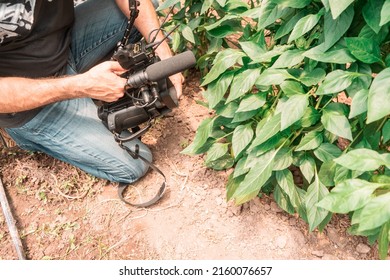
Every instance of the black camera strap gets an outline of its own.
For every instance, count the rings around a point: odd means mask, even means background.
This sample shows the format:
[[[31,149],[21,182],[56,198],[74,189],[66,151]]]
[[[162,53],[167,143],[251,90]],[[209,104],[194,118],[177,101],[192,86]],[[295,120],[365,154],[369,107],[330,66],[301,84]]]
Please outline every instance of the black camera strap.
[[[127,204],[137,207],[148,207],[154,204],[161,199],[165,191],[166,185],[166,178],[163,172],[153,164],[139,154],[139,147],[137,144],[135,147],[135,151],[133,151],[128,147],[124,145],[122,141],[118,142],[119,146],[125,150],[133,159],[139,159],[146,163],[149,167],[161,175],[164,179],[164,181],[159,189],[157,193],[153,198],[148,201],[141,203],[137,204],[129,202],[129,201],[124,198],[124,193],[126,190],[130,185],[125,183],[119,183],[118,190],[118,194],[120,199]]]

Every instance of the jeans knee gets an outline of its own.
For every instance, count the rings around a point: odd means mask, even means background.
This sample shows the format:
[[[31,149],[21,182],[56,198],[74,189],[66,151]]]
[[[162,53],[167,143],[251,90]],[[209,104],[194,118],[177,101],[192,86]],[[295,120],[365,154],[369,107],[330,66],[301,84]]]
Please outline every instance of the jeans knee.
[[[121,166],[117,168],[117,172],[114,172],[113,176],[112,181],[124,183],[132,183],[138,180],[144,176],[147,172],[149,168],[149,164],[142,159],[138,158],[134,159],[129,155],[129,160],[126,164]],[[152,154],[150,150],[145,146],[142,148],[140,148],[139,155],[147,161],[151,163],[152,161]]]

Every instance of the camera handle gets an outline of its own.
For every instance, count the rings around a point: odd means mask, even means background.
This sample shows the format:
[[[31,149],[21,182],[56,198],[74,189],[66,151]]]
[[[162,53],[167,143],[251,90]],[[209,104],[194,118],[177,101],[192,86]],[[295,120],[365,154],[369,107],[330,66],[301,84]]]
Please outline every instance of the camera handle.
[[[151,128],[152,124],[152,120],[150,119],[145,127],[135,132],[134,133],[127,137],[121,137],[119,133],[114,132],[114,136],[115,140],[119,143],[131,141],[135,139],[139,138],[144,134]]]
[[[135,19],[138,17],[139,11],[137,7],[139,4],[138,0],[129,0],[129,9],[130,15],[124,35],[121,42],[120,41],[120,46],[123,47],[126,45],[127,45],[130,35],[131,32],[134,25]]]

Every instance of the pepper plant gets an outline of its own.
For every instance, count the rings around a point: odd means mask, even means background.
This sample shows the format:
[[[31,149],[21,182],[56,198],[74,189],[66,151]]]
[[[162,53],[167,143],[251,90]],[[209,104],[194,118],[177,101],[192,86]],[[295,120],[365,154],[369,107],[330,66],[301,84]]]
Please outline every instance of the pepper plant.
[[[390,234],[390,61],[390,0],[281,0],[243,1],[231,0],[185,1],[185,7],[177,1],[169,1],[165,4],[176,4],[182,14],[181,19],[190,28],[182,27],[181,39],[176,40],[204,49],[199,58],[200,63],[206,55],[213,64],[203,79],[205,105],[214,112],[213,116],[202,121],[192,143],[182,152],[190,155],[205,154],[205,165],[216,170],[234,169],[227,182],[227,199],[242,204],[263,193],[272,194],[277,204],[289,213],[299,213],[300,217],[308,223],[310,230],[318,229],[322,231],[334,213],[350,214],[351,220],[350,233],[365,236],[373,243],[378,241],[380,258],[387,258]],[[303,183],[297,184],[294,179],[294,170],[300,172]],[[196,10],[196,18],[183,16]],[[236,38],[236,42],[231,43],[231,38]]]

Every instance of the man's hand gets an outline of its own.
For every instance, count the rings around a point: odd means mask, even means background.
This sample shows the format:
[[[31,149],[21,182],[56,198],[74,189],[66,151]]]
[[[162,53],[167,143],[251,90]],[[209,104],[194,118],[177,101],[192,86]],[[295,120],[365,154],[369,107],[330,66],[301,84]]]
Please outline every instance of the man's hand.
[[[177,94],[178,100],[181,98],[182,94],[182,85],[184,81],[184,76],[180,73],[174,75],[169,77],[169,78],[174,86]]]
[[[107,102],[113,102],[124,96],[124,87],[126,82],[125,78],[120,77],[120,74],[124,73],[126,70],[122,68],[118,62],[114,61],[106,61],[92,68],[88,71],[82,75],[83,82],[82,82],[80,90],[83,90],[84,94],[83,95],[91,97],[91,98]]]

